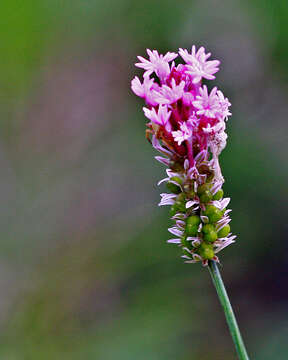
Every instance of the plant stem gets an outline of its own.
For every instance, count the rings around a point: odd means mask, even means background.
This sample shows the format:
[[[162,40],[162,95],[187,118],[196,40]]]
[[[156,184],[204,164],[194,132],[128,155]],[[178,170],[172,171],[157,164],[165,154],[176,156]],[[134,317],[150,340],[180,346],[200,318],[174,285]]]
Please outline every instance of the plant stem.
[[[227,293],[217,265],[215,261],[211,260],[208,264],[209,270],[211,276],[217,292],[219,299],[224,311],[231,335],[235,345],[239,360],[249,360],[248,354],[247,354],[244,343],[242,339],[240,331]]]

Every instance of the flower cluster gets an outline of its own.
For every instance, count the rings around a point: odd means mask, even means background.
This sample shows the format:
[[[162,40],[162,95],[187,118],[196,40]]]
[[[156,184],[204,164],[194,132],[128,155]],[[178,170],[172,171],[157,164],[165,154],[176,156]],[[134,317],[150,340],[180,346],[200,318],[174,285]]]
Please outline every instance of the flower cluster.
[[[202,84],[202,79],[211,80],[215,79],[214,75],[219,69],[220,62],[216,60],[208,60],[211,55],[202,46],[197,50],[193,45],[190,53],[185,49],[179,49],[179,54],[170,52],[165,55],[160,54],[155,50],[147,50],[149,59],[138,56],[139,61],[136,66],[145,70],[142,82],[137,76],[132,80],[131,86],[134,93],[145,100],[147,106],[142,109],[148,121],[146,134],[155,149],[161,153],[156,159],[167,166],[167,177],[158,183],[166,182],[169,193],[162,193],[160,205],[171,205],[171,215],[176,224],[168,230],[176,237],[167,242],[178,244],[182,249],[182,256],[186,262],[195,262],[202,261],[203,265],[207,264],[208,260],[218,260],[217,253],[225,247],[234,242],[235,237],[230,232],[230,219],[227,207],[230,199],[223,197],[222,185],[224,181],[219,164],[218,157],[226,145],[227,134],[225,133],[226,121],[231,114],[229,110],[230,102],[216,86],[209,92],[207,86]],[[174,61],[180,55],[184,62],[176,65]]]

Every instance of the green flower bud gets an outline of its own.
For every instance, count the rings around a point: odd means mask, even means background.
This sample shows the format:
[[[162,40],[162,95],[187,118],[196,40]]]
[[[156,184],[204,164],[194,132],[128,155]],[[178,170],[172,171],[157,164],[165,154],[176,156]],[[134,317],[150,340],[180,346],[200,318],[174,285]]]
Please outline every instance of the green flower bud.
[[[175,184],[171,182],[167,182],[166,185],[167,189],[171,192],[175,194],[177,194],[181,192],[181,191],[180,187]]]
[[[212,200],[212,195],[210,191],[209,190],[205,190],[199,197],[201,202],[203,203],[207,203]]]
[[[222,189],[221,189],[213,196],[213,200],[221,200],[223,197],[224,193]]]
[[[207,204],[206,209],[203,214],[209,218],[209,222],[214,223],[218,221],[222,218],[223,214],[222,214],[221,210],[220,210],[213,205],[208,205]]]
[[[200,246],[198,250],[199,254],[203,259],[212,260],[215,254],[214,255],[213,245],[209,244],[207,244],[203,242]]]
[[[200,217],[197,215],[193,215],[189,216],[186,220],[186,223],[191,225],[195,225],[199,226],[199,225],[201,221]]]
[[[223,238],[227,236],[230,232],[230,225],[228,224],[226,225],[220,230],[219,230],[217,234],[219,238]]]
[[[181,178],[176,176],[172,177],[171,177],[169,182],[166,183],[167,188],[173,193],[177,194],[181,192],[181,188],[175,184],[171,182],[171,180],[178,183],[180,185],[182,185],[182,181],[183,182]]]
[[[200,185],[197,190],[198,195],[200,195],[206,191],[209,191],[211,187],[211,184],[206,183],[201,185]]]
[[[212,243],[216,241],[217,239],[217,235],[216,231],[211,231],[211,232],[204,234],[203,237],[204,241],[209,242],[207,243]]]
[[[211,243],[217,240],[217,233],[214,226],[211,224],[206,224],[202,227],[203,239],[206,241]]]
[[[212,231],[215,231],[215,229],[214,225],[210,224],[205,224],[204,226],[203,224],[202,231],[204,233],[208,233]]]
[[[185,231],[188,236],[196,236],[197,234],[199,225],[195,224],[194,225],[192,224],[187,223],[186,226]]]
[[[176,176],[174,176],[170,178],[170,180],[176,182],[181,185],[182,185],[183,181],[180,177]]]

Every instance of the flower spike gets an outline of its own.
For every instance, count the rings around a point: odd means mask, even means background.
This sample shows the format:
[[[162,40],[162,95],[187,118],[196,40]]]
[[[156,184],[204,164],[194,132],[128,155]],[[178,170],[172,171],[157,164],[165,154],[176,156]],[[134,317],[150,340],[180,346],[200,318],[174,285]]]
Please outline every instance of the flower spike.
[[[155,159],[167,166],[167,177],[158,183],[165,183],[169,192],[161,193],[161,200],[159,206],[170,206],[171,215],[174,225],[167,230],[175,237],[167,242],[175,244],[182,249],[182,257],[186,263],[202,262],[205,267],[210,260],[219,261],[216,255],[223,249],[234,242],[235,236],[231,234],[229,211],[227,207],[230,199],[224,196],[222,188],[224,180],[219,163],[219,155],[225,147],[227,139],[226,128],[226,122],[231,113],[229,109],[231,103],[216,86],[210,92],[207,86],[201,83],[203,79],[213,80],[220,64],[219,60],[208,60],[211,56],[202,46],[198,50],[193,46],[190,54],[186,49],[179,49],[179,54],[185,63],[175,66],[174,62],[168,65],[179,55],[170,51],[164,56],[155,50],[147,50],[149,59],[138,56],[139,62],[135,65],[144,70],[143,82],[136,76],[131,83],[132,91],[138,96],[144,99],[146,105],[143,109],[146,118],[148,118],[147,129],[152,146],[162,154]]]

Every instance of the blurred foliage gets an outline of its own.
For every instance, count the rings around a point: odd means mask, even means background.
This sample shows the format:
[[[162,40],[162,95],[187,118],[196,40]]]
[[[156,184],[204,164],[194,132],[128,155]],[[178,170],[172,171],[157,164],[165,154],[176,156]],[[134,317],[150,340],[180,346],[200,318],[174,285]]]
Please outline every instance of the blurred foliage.
[[[144,121],[140,104],[130,91],[128,82],[137,70],[132,67],[137,54],[143,54],[147,47],[163,51],[202,43],[224,63],[218,77],[233,105],[233,116],[228,126],[229,141],[221,159],[226,180],[225,190],[232,198],[233,231],[239,235],[237,243],[221,254],[223,274],[252,359],[286,359],[287,315],[288,293],[286,287],[288,268],[286,233],[287,195],[286,122],[288,65],[287,32],[288,4],[284,1],[180,1],[156,1],[109,0],[105,1],[79,0],[30,0],[10,2],[3,0],[1,4],[1,82],[0,87],[1,117],[0,158],[1,230],[0,322],[2,329],[0,348],[0,358],[13,360],[64,359],[180,359],[222,360],[235,358],[233,346],[207,271],[199,266],[183,265],[176,248],[167,243],[168,210],[156,208],[160,189],[155,185],[164,175],[164,168],[153,160],[154,152],[144,138]]]

